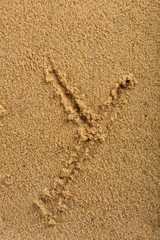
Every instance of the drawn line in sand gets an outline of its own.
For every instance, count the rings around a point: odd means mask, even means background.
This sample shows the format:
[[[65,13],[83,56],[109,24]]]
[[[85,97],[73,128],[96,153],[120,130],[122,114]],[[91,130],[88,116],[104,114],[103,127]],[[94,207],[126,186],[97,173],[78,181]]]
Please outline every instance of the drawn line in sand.
[[[48,82],[54,85],[55,90],[57,94],[61,99],[61,101],[65,109],[68,114],[68,119],[73,120],[78,124],[86,123],[89,127],[93,125],[97,119],[97,117],[92,111],[88,109],[80,97],[79,95],[78,97],[77,89],[69,86],[66,79],[66,75],[60,71],[56,71],[52,65],[52,68],[46,70],[46,82]]]
[[[91,160],[90,150],[93,148],[95,143],[102,143],[108,135],[104,133],[106,128],[105,124],[106,116],[102,114],[96,114],[87,106],[85,104],[82,99],[78,94],[76,89],[70,86],[67,82],[65,73],[55,70],[53,64],[47,69],[45,73],[45,77],[46,83],[52,84],[54,88],[56,93],[60,98],[62,104],[65,110],[68,114],[68,119],[76,122],[77,126],[78,138],[78,143],[76,147],[74,152],[71,152],[69,157],[57,176],[54,180],[54,185],[50,188],[45,188],[39,196],[33,203],[40,209],[41,213],[46,220],[49,226],[56,225],[57,220],[61,217],[61,214],[67,210],[67,204],[70,199],[74,199],[70,192],[71,185],[80,171],[83,166],[85,160]],[[129,74],[121,77],[119,81],[111,91],[108,100],[104,103],[102,107],[103,111],[110,113],[118,106],[120,106],[120,98],[122,94],[123,90],[131,88],[135,85],[136,81],[132,74]],[[110,123],[114,121],[116,117],[110,117]]]

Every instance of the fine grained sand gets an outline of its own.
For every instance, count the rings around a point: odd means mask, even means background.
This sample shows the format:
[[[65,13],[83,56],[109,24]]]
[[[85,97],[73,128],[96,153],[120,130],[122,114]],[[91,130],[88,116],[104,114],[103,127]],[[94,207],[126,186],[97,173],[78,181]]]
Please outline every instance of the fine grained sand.
[[[159,43],[158,19],[159,1],[143,0],[96,0],[77,1],[69,0],[40,1],[1,0],[0,17],[1,42],[0,109],[0,220],[0,239],[6,240],[13,239],[39,240],[43,239],[54,240],[74,240],[145,239],[156,240],[160,239],[159,204],[159,109],[159,55],[158,51]]]

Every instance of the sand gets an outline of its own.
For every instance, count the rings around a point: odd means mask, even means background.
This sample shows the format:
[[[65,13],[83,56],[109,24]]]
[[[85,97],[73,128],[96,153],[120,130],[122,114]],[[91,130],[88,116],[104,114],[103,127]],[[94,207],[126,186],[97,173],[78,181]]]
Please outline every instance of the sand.
[[[0,29],[1,37],[0,44],[1,64],[0,89],[0,239],[5,240],[21,239],[32,240],[107,240],[111,239],[126,240],[160,240],[159,189],[160,174],[159,170],[160,140],[159,126],[160,121],[159,44],[159,1],[143,0],[99,0],[95,1],[87,0],[56,0],[52,1],[36,0],[23,1],[19,0],[1,0],[0,7]]]

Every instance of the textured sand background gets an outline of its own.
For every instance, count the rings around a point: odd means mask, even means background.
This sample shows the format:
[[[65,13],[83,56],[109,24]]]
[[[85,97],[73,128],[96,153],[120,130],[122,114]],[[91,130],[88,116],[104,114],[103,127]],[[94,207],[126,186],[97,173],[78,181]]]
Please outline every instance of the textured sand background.
[[[158,0],[122,0],[80,0],[30,0],[26,1],[16,0],[0,0],[0,31],[1,35],[0,46],[1,61],[0,90],[0,228],[0,239],[6,240],[13,239],[39,240],[43,239],[54,240],[106,240],[110,239],[135,240],[145,239],[156,240],[160,239],[159,200],[160,193],[159,188],[159,142],[160,138],[159,129],[160,86],[158,57],[159,31],[159,7]]]

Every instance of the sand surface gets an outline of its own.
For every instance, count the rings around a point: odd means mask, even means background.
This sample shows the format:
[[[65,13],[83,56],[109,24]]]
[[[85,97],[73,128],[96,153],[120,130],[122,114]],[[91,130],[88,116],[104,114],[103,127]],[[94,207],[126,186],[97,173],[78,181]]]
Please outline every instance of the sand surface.
[[[159,41],[159,0],[153,0],[51,0],[0,0],[0,67],[0,217],[0,239],[5,240],[106,240],[114,239],[123,240],[160,240],[160,218],[159,211],[160,193],[159,188],[160,178],[159,165],[160,145],[160,114]]]

